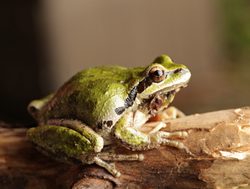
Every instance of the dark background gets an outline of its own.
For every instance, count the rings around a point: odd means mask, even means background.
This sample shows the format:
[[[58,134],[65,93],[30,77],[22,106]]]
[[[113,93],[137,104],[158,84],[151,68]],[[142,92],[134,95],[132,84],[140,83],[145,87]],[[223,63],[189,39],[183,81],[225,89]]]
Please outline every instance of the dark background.
[[[0,119],[7,121],[17,121],[19,122],[32,120],[26,111],[26,107],[30,99],[34,98],[42,94],[42,90],[38,80],[39,72],[39,66],[47,63],[44,60],[44,54],[40,36],[36,22],[36,15],[39,8],[39,1],[35,0],[22,1],[15,0],[11,1],[0,2],[0,10],[0,60],[1,64],[0,79],[1,92],[0,93]]]

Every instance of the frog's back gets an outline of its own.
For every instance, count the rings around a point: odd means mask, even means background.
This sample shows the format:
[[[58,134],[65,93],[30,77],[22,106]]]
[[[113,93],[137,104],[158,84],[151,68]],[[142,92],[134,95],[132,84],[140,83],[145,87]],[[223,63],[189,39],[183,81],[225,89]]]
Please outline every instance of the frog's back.
[[[120,118],[121,115],[122,114],[116,111],[120,108],[124,107],[125,99],[127,98],[129,85],[126,80],[127,80],[131,77],[130,73],[127,68],[120,67],[114,66],[116,67],[103,67],[87,69],[80,72],[74,76],[67,82],[58,90],[50,101],[41,109],[40,114],[40,118],[44,121],[57,118],[64,119],[75,119],[80,120],[85,123],[93,127],[104,124],[111,126]]]

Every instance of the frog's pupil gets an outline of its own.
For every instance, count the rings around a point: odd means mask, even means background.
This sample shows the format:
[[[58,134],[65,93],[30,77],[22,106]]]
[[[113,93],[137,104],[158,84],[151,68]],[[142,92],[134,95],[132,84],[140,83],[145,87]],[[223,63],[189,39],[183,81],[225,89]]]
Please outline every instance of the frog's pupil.
[[[154,76],[159,77],[161,77],[163,75],[163,71],[161,70],[157,70],[154,72]]]

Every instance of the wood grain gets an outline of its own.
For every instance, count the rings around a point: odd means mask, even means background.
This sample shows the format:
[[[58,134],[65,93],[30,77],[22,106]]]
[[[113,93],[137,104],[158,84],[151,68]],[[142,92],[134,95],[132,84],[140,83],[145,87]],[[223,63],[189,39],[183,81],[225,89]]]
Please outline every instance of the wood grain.
[[[167,127],[163,130],[170,131],[186,130],[190,135],[182,141],[190,150],[195,156],[190,156],[184,151],[169,147],[162,146],[158,149],[151,150],[143,152],[146,160],[139,162],[116,162],[116,167],[122,174],[120,178],[115,178],[103,169],[95,165],[86,165],[68,164],[57,162],[43,155],[36,151],[31,143],[27,139],[25,133],[27,128],[10,128],[3,124],[0,130],[0,189],[11,189],[20,188],[29,189],[33,188],[42,189],[71,188],[75,189],[94,188],[175,188],[198,188],[231,188],[237,186],[247,187],[250,182],[250,160],[249,156],[250,150],[250,108],[246,107],[244,108],[218,111],[204,114],[187,116],[183,118],[167,121]],[[125,153],[132,153],[119,146],[116,152]]]

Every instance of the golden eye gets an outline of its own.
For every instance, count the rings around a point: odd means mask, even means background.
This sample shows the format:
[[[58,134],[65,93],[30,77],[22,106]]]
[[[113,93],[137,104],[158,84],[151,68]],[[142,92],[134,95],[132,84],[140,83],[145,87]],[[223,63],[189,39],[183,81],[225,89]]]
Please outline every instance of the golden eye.
[[[153,67],[149,72],[149,76],[152,80],[154,82],[158,83],[164,80],[165,76],[164,71],[161,67]]]

